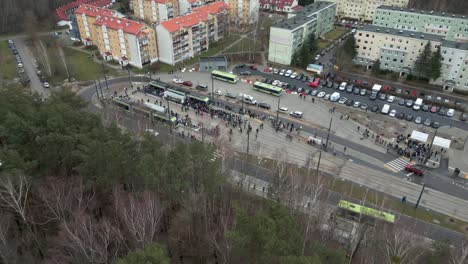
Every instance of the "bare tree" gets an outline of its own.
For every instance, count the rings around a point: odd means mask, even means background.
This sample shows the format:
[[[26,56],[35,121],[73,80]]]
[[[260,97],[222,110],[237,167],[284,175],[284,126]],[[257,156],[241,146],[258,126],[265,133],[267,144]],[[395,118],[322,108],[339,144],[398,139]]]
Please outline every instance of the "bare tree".
[[[451,250],[451,256],[450,263],[453,264],[466,264],[468,261],[468,241],[465,240],[460,246],[456,247]]]
[[[116,188],[113,195],[115,209],[123,225],[128,231],[129,238],[134,248],[142,249],[154,240],[159,228],[164,209],[161,203],[154,193],[148,192],[144,192],[137,196],[133,194],[130,194]]]
[[[12,237],[8,236],[10,225],[11,219],[11,215],[8,214],[4,212],[3,211],[0,215],[0,263],[6,263],[4,264],[14,263],[18,263],[17,259],[16,250],[16,249],[13,244]]]
[[[422,254],[423,240],[422,238],[407,230],[401,228],[397,228],[393,226],[387,226],[386,228],[380,229],[383,238],[380,244],[387,263],[392,264],[396,262],[401,263],[411,263],[416,261],[418,257]]]

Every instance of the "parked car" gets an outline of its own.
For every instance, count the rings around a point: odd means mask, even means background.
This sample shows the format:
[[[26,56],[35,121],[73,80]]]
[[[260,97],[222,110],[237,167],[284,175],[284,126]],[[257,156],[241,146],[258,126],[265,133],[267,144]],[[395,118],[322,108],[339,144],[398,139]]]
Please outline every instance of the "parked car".
[[[395,117],[397,112],[396,111],[395,109],[392,109],[389,114],[390,117]]]
[[[43,87],[46,88],[50,88],[50,84],[47,82],[43,82]]]
[[[285,77],[288,77],[293,73],[292,70],[287,70],[284,74]]]
[[[425,104],[424,104],[421,109],[422,111],[427,112],[429,111],[430,107],[429,105]]]
[[[184,82],[182,79],[178,78],[174,78],[173,81],[174,83],[181,84]]]
[[[253,70],[257,70],[257,66],[252,64],[252,65],[249,66],[249,68]]]
[[[291,116],[297,118],[302,118],[303,114],[302,112],[298,111],[294,111],[290,113]]]
[[[361,96],[365,96],[367,93],[367,89],[361,88],[360,93]]]
[[[311,90],[310,95],[313,96],[318,96],[316,95],[320,92],[317,90]]]
[[[360,89],[356,87],[355,86],[353,93],[353,94],[358,95],[360,94]]]
[[[208,86],[204,84],[200,84],[196,86],[196,89],[204,91],[207,91],[208,90]]]
[[[349,100],[345,97],[341,97],[338,101],[338,103],[343,104],[347,102],[345,101]]]
[[[387,102],[392,103],[394,102],[395,98],[395,96],[390,96],[387,98]]]
[[[222,96],[223,94],[224,93],[220,90],[215,90],[214,93],[214,95],[218,96]]]
[[[413,120],[413,116],[411,114],[407,114],[405,120],[411,122]]]
[[[281,69],[279,73],[280,76],[284,76],[286,71],[285,69]]]
[[[424,125],[429,126],[430,126],[432,122],[430,118],[426,118],[424,122]]]
[[[191,87],[193,86],[193,83],[190,81],[183,81],[183,83],[182,84],[186,86]]]
[[[373,105],[370,110],[372,111],[370,112],[378,112],[379,110],[379,106],[377,105]]]
[[[259,103],[256,105],[260,108],[266,109],[270,109],[271,107],[271,105],[267,103],[261,102],[263,103]]]
[[[299,75],[295,72],[294,72],[289,76],[291,79],[294,79]]]
[[[409,99],[405,100],[405,103],[406,107],[412,107],[413,105],[413,100]]]
[[[466,113],[462,113],[459,118],[460,121],[467,121],[468,119],[468,114]]]
[[[245,64],[239,64],[234,67],[235,68],[242,68],[246,66]]]
[[[250,76],[251,74],[251,72],[249,71],[243,71],[239,73],[241,74],[239,75]]]
[[[227,93],[226,92],[225,97],[232,99],[237,99],[237,95],[233,93]]]
[[[348,87],[347,85],[346,92],[348,93],[352,93],[353,91],[353,86],[349,85]]]
[[[367,110],[368,109],[368,105],[366,104],[361,104],[360,108],[363,110]]]
[[[351,106],[355,103],[354,102],[352,99],[348,99],[345,103],[345,105],[350,106]]]
[[[435,113],[438,112],[438,107],[436,106],[432,106],[430,110],[431,113]]]
[[[436,129],[439,128],[440,124],[439,122],[435,121],[434,121],[431,123],[431,127]]]
[[[317,96],[317,97],[322,98],[326,95],[326,93],[322,91],[323,92],[319,92]]]
[[[360,107],[361,103],[357,101],[355,103],[354,101],[353,107],[358,108]]]
[[[386,100],[386,94],[384,93],[380,93],[379,96],[379,100],[384,101]]]
[[[309,77],[305,75],[304,75],[301,80],[303,82],[304,82],[308,81]]]
[[[304,75],[302,74],[298,74],[295,79],[297,80],[301,80],[302,79]]]
[[[329,100],[331,95],[332,94],[327,94],[322,98],[325,100]]]
[[[410,164],[408,164],[405,166],[405,170],[413,173],[418,176],[423,176],[424,174],[424,169],[423,171],[422,167]]]
[[[405,101],[406,100],[402,99],[398,101],[398,105],[403,106],[405,105]]]
[[[405,118],[405,114],[400,112],[401,113],[399,113],[396,115],[397,119],[403,120]]]
[[[288,108],[286,107],[280,107],[278,111],[282,113],[288,113]]]
[[[273,70],[273,74],[278,74],[279,72],[279,70],[275,68]]]
[[[447,112],[446,108],[442,107],[441,107],[438,112],[438,115],[445,116]]]
[[[419,116],[415,118],[414,122],[417,124],[421,124],[422,120],[423,119]]]
[[[373,101],[377,99],[377,93],[373,92],[374,93],[371,93],[370,97],[369,97],[371,101]]]
[[[18,63],[17,66],[19,68],[23,68],[23,64],[22,63]]]

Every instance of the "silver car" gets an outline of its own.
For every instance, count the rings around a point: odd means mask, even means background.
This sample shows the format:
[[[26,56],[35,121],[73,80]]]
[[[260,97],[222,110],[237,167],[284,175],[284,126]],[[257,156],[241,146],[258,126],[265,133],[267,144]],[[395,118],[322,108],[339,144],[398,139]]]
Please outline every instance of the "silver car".
[[[413,121],[417,124],[420,124],[422,122],[422,118],[418,116],[419,117],[415,117],[417,118]]]

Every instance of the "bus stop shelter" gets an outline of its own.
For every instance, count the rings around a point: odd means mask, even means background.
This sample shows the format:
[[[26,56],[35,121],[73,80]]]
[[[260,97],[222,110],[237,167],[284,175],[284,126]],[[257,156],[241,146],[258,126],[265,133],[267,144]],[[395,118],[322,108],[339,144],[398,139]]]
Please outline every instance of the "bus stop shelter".
[[[414,130],[413,131],[410,138],[414,140],[421,141],[419,142],[426,143],[428,139],[428,137],[429,135],[426,133],[424,133]]]

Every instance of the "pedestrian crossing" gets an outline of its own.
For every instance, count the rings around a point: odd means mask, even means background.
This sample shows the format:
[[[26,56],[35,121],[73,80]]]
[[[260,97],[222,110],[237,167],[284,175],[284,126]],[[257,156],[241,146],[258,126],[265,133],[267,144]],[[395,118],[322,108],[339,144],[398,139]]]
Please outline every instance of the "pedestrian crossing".
[[[400,157],[385,164],[384,167],[394,172],[400,172],[400,171],[404,170],[407,164],[412,164],[407,159]]]

